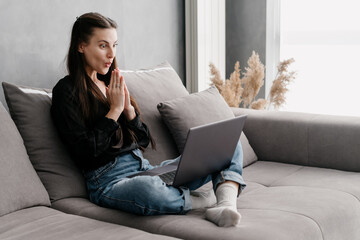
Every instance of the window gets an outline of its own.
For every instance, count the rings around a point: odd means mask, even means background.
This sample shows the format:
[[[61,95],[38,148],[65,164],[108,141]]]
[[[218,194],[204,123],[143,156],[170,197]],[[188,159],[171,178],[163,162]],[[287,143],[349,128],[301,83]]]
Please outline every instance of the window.
[[[297,71],[296,80],[289,85],[289,91],[286,96],[286,105],[280,110],[307,112],[328,114],[360,116],[360,93],[360,16],[358,12],[360,8],[360,0],[295,0],[287,1],[281,0],[280,5],[280,60],[295,58],[295,62],[290,68]]]

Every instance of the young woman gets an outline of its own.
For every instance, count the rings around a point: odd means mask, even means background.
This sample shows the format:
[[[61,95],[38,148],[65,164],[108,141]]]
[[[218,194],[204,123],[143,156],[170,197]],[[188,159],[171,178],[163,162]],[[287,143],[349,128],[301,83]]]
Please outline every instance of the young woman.
[[[242,176],[242,149],[239,142],[233,158],[230,167],[219,173],[198,180],[180,188],[176,188],[166,185],[158,176],[140,176],[132,178],[126,178],[132,174],[154,168],[143,156],[142,152],[150,143],[155,149],[155,143],[151,136],[148,127],[141,121],[139,108],[127,89],[125,81],[116,65],[117,26],[114,21],[97,13],[86,13],[78,18],[73,25],[69,50],[67,59],[68,75],[59,81],[53,89],[53,93],[51,113],[55,124],[63,141],[69,150],[74,160],[84,174],[87,184],[90,200],[99,205],[142,215],[175,214],[184,214],[192,209],[209,207],[217,203],[216,207],[206,209],[206,218],[220,226],[233,226],[239,224],[241,216],[237,211],[236,200],[238,195],[245,186]],[[198,188],[212,179],[216,195],[216,199],[213,191],[207,194],[193,196],[190,191]],[[176,159],[164,161],[161,165],[180,160]]]

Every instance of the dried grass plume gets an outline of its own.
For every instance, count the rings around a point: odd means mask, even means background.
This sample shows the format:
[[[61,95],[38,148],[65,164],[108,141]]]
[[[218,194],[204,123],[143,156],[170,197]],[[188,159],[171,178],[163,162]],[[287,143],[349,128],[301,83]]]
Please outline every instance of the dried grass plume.
[[[211,84],[212,86],[216,86],[220,93],[223,97],[224,99],[230,107],[237,107],[240,105],[241,101],[241,95],[243,91],[241,84],[240,73],[240,66],[239,62],[235,62],[234,72],[230,75],[230,79],[226,79],[225,81],[222,80],[218,69],[217,69],[213,63],[210,63],[210,71],[212,76],[211,79]]]
[[[285,95],[288,91],[288,86],[293,79],[295,79],[295,73],[294,71],[288,72],[288,66],[295,61],[292,57],[291,59],[285,60],[279,63],[278,68],[278,72],[276,77],[272,85],[269,96],[269,101],[270,103],[268,107],[269,108],[271,103],[275,107],[273,108],[277,109],[286,102],[286,97]]]
[[[259,55],[253,51],[251,56],[248,61],[248,67],[245,68],[246,72],[245,71],[244,76],[241,81],[244,87],[244,90],[242,96],[245,108],[251,105],[264,83],[264,66],[261,62],[259,58]]]
[[[242,106],[248,108],[260,110],[261,109],[269,109],[272,104],[276,110],[286,101],[285,95],[288,90],[288,85],[295,77],[295,72],[288,72],[289,65],[294,62],[294,59],[289,59],[279,63],[277,76],[273,82],[268,99],[263,99],[261,98],[256,100],[256,97],[264,83],[264,73],[265,67],[261,62],[258,54],[253,51],[251,57],[247,60],[248,67],[245,68],[245,72],[241,73],[240,65],[238,61],[234,64],[234,71],[230,74],[230,78],[225,80],[221,79],[220,72],[213,63],[210,63],[211,83],[212,86],[216,86],[222,96],[230,107],[238,107]]]

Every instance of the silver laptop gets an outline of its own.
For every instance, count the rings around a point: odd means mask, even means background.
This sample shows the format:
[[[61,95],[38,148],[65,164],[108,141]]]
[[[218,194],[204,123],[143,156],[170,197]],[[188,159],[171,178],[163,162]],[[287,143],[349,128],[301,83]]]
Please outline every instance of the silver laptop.
[[[191,128],[188,132],[187,139],[179,162],[156,168],[129,176],[129,178],[142,175],[159,176],[167,184],[176,187],[182,186],[185,184],[208,175],[222,170],[229,166],[233,156],[247,117],[247,115],[243,115],[238,117],[233,118],[200,126]]]

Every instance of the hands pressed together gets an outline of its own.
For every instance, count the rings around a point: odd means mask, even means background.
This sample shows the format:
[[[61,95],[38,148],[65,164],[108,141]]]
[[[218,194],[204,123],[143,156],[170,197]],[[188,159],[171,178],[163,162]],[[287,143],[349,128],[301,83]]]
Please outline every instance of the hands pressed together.
[[[125,81],[118,68],[117,68],[112,71],[110,82],[109,85],[106,89],[106,96],[110,104],[110,110],[106,116],[107,117],[112,119],[116,121],[122,112],[124,112],[126,119],[127,117],[128,122],[136,117],[135,110],[130,101],[130,95],[126,85]]]

